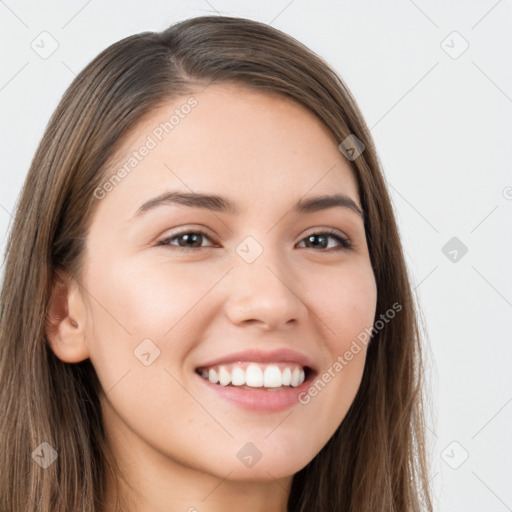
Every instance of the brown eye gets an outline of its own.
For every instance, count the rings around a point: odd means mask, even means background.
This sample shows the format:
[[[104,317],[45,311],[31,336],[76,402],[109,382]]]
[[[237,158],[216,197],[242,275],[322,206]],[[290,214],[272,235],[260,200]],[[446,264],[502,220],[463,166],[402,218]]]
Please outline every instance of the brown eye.
[[[319,232],[313,233],[304,238],[301,242],[306,242],[306,248],[321,249],[325,250],[329,249],[338,250],[348,250],[352,248],[351,242],[345,237],[333,230],[328,230]],[[190,230],[178,233],[159,242],[157,246],[166,246],[178,250],[191,250],[214,246],[213,244],[203,247],[202,242],[205,238],[211,240],[207,233],[201,230]],[[334,240],[338,243],[338,247],[329,247],[329,240]],[[177,239],[178,243],[174,243]]]
[[[199,230],[195,231],[186,231],[176,234],[161,241],[156,245],[170,246],[179,250],[183,250],[194,249],[203,247],[201,243],[204,238],[210,239],[204,231]],[[178,245],[171,243],[175,240],[178,240]]]
[[[329,239],[333,239],[337,241],[340,245],[335,250],[349,249],[353,248],[351,242],[346,238],[342,236],[336,231],[329,230],[327,231],[313,233],[309,235],[301,241],[301,244],[304,240],[308,244],[307,248],[314,248],[327,249],[329,245]]]

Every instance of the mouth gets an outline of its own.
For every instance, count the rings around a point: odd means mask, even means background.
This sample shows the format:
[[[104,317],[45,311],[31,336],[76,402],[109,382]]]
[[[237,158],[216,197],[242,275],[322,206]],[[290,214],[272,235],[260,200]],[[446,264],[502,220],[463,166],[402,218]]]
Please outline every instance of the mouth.
[[[281,412],[300,403],[300,398],[309,388],[318,372],[313,361],[307,355],[283,347],[272,351],[264,351],[260,349],[247,349],[243,351],[224,355],[207,362],[203,362],[194,369],[202,389],[213,400],[218,400],[253,413],[274,413]]]
[[[285,391],[292,388],[298,388],[306,381],[311,380],[314,370],[310,367],[290,362],[277,362],[267,363],[248,361],[240,361],[233,363],[199,367],[194,371],[203,379],[214,385],[256,391]]]

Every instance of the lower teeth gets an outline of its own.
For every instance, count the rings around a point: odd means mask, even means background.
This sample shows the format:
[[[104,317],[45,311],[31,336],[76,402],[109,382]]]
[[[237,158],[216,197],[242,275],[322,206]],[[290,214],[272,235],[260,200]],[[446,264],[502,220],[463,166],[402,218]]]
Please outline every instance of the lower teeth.
[[[231,387],[236,387],[241,389],[252,390],[256,390],[275,391],[280,391],[285,390],[290,388],[292,386],[271,387],[273,388],[260,387],[240,386],[233,386]]]
[[[253,390],[279,391],[284,390],[294,387],[292,386],[268,387],[253,387],[245,385],[241,386],[236,386],[230,383],[226,386],[223,387],[235,387],[240,389]],[[219,383],[217,383],[217,385],[222,385]]]

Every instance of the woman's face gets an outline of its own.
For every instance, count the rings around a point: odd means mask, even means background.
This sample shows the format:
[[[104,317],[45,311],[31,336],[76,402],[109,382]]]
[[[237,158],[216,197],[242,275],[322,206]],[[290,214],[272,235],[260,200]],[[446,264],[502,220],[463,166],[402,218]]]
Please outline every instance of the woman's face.
[[[134,130],[119,152],[111,174],[126,166],[120,181],[102,188],[88,236],[83,281],[89,308],[85,335],[87,350],[105,392],[102,401],[106,430],[117,453],[129,466],[150,460],[161,469],[182,467],[229,479],[264,481],[289,476],[306,466],[328,441],[342,421],[360,385],[366,354],[365,346],[337,372],[334,368],[360,333],[373,324],[376,306],[376,285],[368,253],[363,220],[349,201],[361,208],[354,174],[327,130],[307,109],[283,97],[224,84],[211,86],[194,96],[197,104],[185,97],[157,109]],[[348,198],[345,205],[296,209],[297,203],[335,194]],[[149,202],[170,193],[222,196],[223,200],[201,199]],[[306,394],[311,383],[330,372],[314,395]],[[223,382],[211,383],[203,377],[217,375]],[[345,248],[339,237],[350,240],[351,248]],[[285,382],[285,389],[266,390]],[[299,384],[303,368],[306,382]]]

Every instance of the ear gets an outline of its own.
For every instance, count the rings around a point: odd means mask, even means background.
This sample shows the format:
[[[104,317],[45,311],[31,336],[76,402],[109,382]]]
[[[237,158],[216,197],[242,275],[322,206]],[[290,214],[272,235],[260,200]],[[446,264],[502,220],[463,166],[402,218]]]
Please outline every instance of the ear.
[[[45,330],[48,341],[52,350],[58,358],[67,363],[74,363],[82,361],[89,357],[89,349],[85,338],[86,316],[86,309],[77,283],[66,273],[62,271],[55,271],[51,298],[47,309]]]

